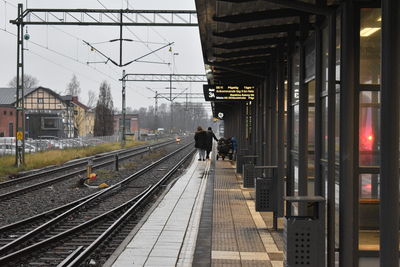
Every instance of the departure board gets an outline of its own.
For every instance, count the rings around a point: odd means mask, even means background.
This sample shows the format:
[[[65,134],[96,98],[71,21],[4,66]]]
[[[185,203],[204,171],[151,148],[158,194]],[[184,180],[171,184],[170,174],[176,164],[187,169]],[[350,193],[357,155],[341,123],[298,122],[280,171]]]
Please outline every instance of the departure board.
[[[253,101],[255,98],[255,86],[251,85],[203,85],[204,96],[206,101],[216,101],[220,102],[239,101]]]

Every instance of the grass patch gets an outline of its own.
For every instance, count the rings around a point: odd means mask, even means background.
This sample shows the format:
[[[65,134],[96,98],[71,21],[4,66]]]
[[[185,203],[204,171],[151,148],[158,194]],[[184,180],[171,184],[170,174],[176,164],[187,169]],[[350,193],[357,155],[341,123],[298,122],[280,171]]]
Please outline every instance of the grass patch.
[[[25,165],[18,168],[14,166],[15,160],[15,155],[9,155],[0,157],[0,177],[0,181],[5,179],[1,177],[18,174],[18,172],[41,168],[51,165],[60,165],[70,160],[86,157],[101,153],[107,152],[124,148],[132,147],[144,144],[147,142],[133,141],[128,141],[123,148],[119,142],[102,144],[96,146],[92,146],[79,148],[71,148],[60,150],[54,150],[29,154],[25,154]]]
[[[138,166],[138,164],[139,163],[135,162],[129,161],[131,162],[126,162],[121,164],[120,167],[123,169],[132,169]]]

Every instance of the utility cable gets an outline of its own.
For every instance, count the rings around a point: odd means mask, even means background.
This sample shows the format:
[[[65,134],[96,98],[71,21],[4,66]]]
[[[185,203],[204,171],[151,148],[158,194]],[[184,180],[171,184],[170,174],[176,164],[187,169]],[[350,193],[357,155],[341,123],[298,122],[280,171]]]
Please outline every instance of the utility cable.
[[[147,48],[151,51],[152,50],[146,42],[142,40],[139,36],[132,31],[129,27],[125,26],[126,29],[137,39]],[[104,9],[108,9],[100,0],[96,0]],[[155,53],[155,57],[156,55],[161,61],[165,63],[165,60],[160,57],[157,53]],[[113,16],[117,19],[118,19],[114,13]]]
[[[119,79],[115,78],[104,72],[100,70],[76,59],[70,56],[64,54],[55,50],[46,47],[40,44],[30,41],[28,41],[35,45],[43,49],[45,49],[58,55],[73,61],[81,64],[111,79],[116,82],[119,82]],[[99,83],[99,81],[93,79],[86,75],[64,66],[50,59],[49,59],[42,55],[35,52],[30,49],[31,50],[27,50],[28,52],[49,62],[60,67],[72,72],[72,73],[76,73],[79,74],[89,80]],[[16,37],[17,37],[17,35],[5,29],[1,28],[0,29],[1,30],[7,33]],[[136,90],[135,92],[147,98],[148,96],[145,95]],[[129,86],[126,86],[131,89],[136,89]],[[117,76],[120,75],[114,70]]]

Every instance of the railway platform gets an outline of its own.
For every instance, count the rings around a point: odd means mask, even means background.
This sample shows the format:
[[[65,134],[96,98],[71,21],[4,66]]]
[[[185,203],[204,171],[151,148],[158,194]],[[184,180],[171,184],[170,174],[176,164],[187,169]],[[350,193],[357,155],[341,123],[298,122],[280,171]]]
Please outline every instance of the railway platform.
[[[241,176],[235,173],[235,166],[229,161],[197,161],[195,157],[184,174],[176,180],[147,214],[116,251],[104,266],[122,267],[133,266],[268,266],[276,267],[283,266],[283,242],[281,236],[282,231],[274,231],[272,225],[272,213],[255,211],[254,196],[254,189],[243,188]],[[280,223],[278,228],[283,229]]]

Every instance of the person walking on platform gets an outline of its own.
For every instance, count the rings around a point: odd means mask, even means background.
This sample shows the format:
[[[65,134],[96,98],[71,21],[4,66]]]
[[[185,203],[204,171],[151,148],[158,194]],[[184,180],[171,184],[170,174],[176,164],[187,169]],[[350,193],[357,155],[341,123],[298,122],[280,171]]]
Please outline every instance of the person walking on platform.
[[[195,149],[196,147],[199,153],[199,159],[197,160],[201,161],[201,160],[205,161],[205,154],[207,146],[207,133],[203,130],[201,126],[198,127],[194,137],[195,141]]]
[[[236,138],[233,136],[232,135],[231,139],[233,154],[233,159],[236,160],[237,148],[238,146]]]
[[[212,150],[213,140],[213,139],[217,141],[218,143],[218,140],[213,132],[211,127],[208,127],[207,134],[207,140],[206,155],[206,159],[209,159],[209,155]]]

